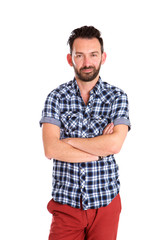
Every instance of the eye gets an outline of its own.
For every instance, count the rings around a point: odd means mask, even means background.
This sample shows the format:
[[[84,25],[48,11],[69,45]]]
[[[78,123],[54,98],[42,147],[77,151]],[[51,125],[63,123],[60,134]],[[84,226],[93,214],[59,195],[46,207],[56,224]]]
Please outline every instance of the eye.
[[[82,58],[82,54],[76,54],[76,58]]]
[[[92,53],[91,56],[93,57],[97,57],[99,55],[96,53]]]

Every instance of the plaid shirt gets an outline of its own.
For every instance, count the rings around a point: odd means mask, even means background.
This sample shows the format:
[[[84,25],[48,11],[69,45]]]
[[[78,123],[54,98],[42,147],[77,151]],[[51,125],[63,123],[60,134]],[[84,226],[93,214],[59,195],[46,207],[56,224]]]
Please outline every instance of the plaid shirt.
[[[123,124],[130,126],[128,111],[128,102],[127,95],[121,90],[104,82],[99,77],[99,80],[93,89],[90,93],[90,97],[87,106],[85,105],[81,96],[79,88],[75,79],[67,83],[61,85],[50,93],[47,98],[45,104],[42,114],[40,125],[45,122],[54,124],[60,127],[60,138],[90,138],[102,135],[103,131],[107,124],[113,122],[114,125]],[[54,200],[60,203],[69,205],[76,208],[80,208],[80,199],[82,199],[82,205],[84,210],[91,209],[91,208],[95,209],[103,206],[107,206],[119,192],[120,184],[118,174],[118,167],[115,161],[114,155],[110,155],[98,161],[77,163],[72,163],[64,162],[53,159],[53,187],[52,196]]]

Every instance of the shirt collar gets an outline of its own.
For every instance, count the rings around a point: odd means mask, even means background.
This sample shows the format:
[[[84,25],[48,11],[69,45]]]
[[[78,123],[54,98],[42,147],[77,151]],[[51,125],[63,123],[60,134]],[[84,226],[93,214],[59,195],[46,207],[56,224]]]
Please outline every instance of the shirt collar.
[[[102,85],[102,80],[100,76],[99,79],[95,86],[94,87],[91,91],[92,93],[97,94],[101,92],[103,88]],[[78,95],[76,94],[80,94],[80,90],[76,80],[75,77],[72,82],[72,90],[73,94]]]
[[[99,79],[96,84],[94,88],[91,90],[96,94],[97,94],[101,92],[103,88],[102,85],[102,80],[100,76]]]
[[[73,94],[77,95],[77,93],[80,94],[80,90],[76,80],[75,77],[72,82],[72,88]]]

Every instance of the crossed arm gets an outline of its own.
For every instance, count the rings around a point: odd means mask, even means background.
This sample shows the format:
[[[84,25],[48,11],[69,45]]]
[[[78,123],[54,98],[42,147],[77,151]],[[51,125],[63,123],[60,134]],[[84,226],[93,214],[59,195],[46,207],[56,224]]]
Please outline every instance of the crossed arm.
[[[71,138],[60,140],[60,129],[58,126],[48,123],[43,123],[43,140],[45,155],[49,160],[53,158],[61,161],[70,162],[83,162],[94,161],[98,160],[98,156],[106,156],[117,153],[119,152],[122,146],[128,131],[128,126],[124,125],[118,125],[114,127],[113,124],[109,124],[104,130],[103,135],[93,138]]]
[[[67,162],[83,162],[94,161],[98,160],[98,157],[96,155],[90,154],[88,153],[75,148],[61,140],[60,139],[60,129],[58,126],[48,123],[43,123],[42,133],[45,156],[49,159],[53,159],[52,158],[62,161]]]
[[[97,156],[105,156],[113,154],[116,154],[120,152],[122,146],[127,134],[128,130],[128,126],[126,125],[118,125],[114,127],[112,124],[108,124],[103,133],[103,135],[92,138],[71,138],[63,139],[62,141],[69,144],[75,148],[80,149],[78,150],[84,151]]]

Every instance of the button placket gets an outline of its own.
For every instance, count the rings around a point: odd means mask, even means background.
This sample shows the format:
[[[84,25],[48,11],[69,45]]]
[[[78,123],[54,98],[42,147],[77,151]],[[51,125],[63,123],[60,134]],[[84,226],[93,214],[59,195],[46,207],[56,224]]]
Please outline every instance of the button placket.
[[[83,166],[81,166],[80,169],[80,182],[81,188],[81,192],[84,193],[85,181],[85,170]]]
[[[88,115],[89,117],[88,113],[89,111],[88,107],[86,107],[83,115],[82,126],[82,138],[87,138],[87,134],[88,124]]]
[[[94,99],[93,93],[93,89],[90,93],[90,97],[88,103],[88,105],[90,108],[92,104]]]

